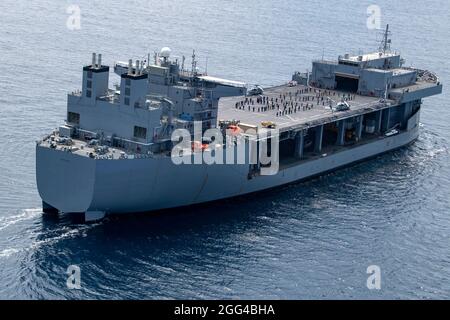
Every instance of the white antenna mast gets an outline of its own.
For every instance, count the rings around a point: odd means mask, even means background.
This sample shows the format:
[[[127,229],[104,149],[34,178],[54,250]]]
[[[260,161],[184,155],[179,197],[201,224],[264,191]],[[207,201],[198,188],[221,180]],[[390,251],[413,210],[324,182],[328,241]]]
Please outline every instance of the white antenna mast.
[[[380,50],[385,54],[390,51],[391,41],[390,37],[391,33],[389,29],[389,24],[387,24],[386,28],[383,34],[383,38],[381,43]]]
[[[196,58],[195,51],[196,50],[193,50],[192,59],[192,75],[195,75],[196,71],[196,65],[197,63],[195,59]]]

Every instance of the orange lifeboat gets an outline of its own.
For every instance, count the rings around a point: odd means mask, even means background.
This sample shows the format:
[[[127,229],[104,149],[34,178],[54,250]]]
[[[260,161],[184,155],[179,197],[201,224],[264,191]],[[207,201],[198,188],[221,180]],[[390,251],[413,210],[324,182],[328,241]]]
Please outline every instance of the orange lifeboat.
[[[236,136],[240,134],[241,130],[238,126],[234,125],[231,125],[226,129],[230,130],[232,136]]]
[[[199,141],[193,141],[191,145],[192,151],[197,152],[203,151],[205,150],[210,146],[207,144],[203,143]]]

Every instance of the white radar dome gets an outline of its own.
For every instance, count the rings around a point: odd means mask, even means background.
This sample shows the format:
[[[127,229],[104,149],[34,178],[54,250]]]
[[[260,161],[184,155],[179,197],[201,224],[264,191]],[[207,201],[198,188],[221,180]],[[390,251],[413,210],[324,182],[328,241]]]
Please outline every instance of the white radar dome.
[[[161,49],[160,53],[160,57],[167,58],[169,58],[171,53],[171,49],[167,47],[165,47]]]

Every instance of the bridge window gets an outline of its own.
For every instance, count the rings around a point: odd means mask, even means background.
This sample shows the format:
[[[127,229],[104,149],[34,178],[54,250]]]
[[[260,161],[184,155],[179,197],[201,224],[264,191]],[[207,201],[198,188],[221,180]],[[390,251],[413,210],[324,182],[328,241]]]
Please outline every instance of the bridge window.
[[[147,133],[147,129],[142,127],[136,126],[134,126],[134,136],[135,138],[146,139]]]
[[[80,114],[73,112],[68,112],[67,122],[68,121],[70,123],[79,125],[80,121]]]

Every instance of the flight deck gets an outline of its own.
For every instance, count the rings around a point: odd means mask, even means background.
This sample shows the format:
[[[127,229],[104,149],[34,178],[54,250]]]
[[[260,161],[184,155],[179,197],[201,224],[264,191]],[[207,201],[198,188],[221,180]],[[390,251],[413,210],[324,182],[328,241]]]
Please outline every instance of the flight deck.
[[[269,122],[273,123],[281,132],[320,125],[382,109],[389,107],[395,101],[381,99],[377,97],[364,96],[353,93],[346,93],[341,91],[321,89],[299,85],[293,86],[288,84],[264,89],[264,94],[256,96],[244,96],[226,97],[219,99],[218,120],[237,120],[241,123],[251,126],[262,127],[262,123]],[[336,107],[342,100],[346,102],[350,108],[343,111],[337,111]]]

